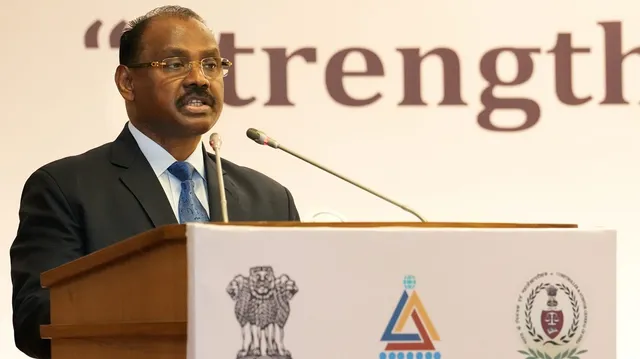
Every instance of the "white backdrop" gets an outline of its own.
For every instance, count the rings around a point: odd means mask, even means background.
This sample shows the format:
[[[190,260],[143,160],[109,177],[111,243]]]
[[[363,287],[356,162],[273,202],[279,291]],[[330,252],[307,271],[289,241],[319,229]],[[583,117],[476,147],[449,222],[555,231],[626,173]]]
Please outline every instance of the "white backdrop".
[[[251,143],[244,134],[247,127],[258,127],[292,148],[419,210],[428,220],[457,221],[573,222],[583,225],[602,225],[619,229],[619,358],[630,358],[634,353],[633,323],[640,319],[640,292],[634,283],[640,274],[637,217],[640,210],[640,172],[635,164],[640,145],[635,139],[640,127],[638,104],[640,100],[640,56],[630,55],[624,60],[623,73],[617,73],[620,54],[640,46],[640,23],[636,22],[640,8],[630,1],[553,1],[465,0],[424,2],[419,0],[302,2],[279,0],[260,2],[241,0],[232,2],[180,1],[203,15],[217,33],[234,34],[235,46],[254,49],[252,54],[237,55],[226,88],[234,81],[240,98],[256,97],[248,106],[226,106],[216,130],[222,134],[224,155],[231,160],[265,172],[291,189],[304,219],[320,211],[335,211],[345,220],[414,220],[410,215],[286,155]],[[120,20],[128,20],[164,3],[157,1],[37,1],[4,3],[0,18],[3,42],[2,116],[0,150],[5,154],[0,201],[0,241],[7,250],[16,231],[19,195],[27,175],[46,162],[114,140],[127,118],[113,81],[118,51],[109,47],[109,32]],[[483,109],[481,94],[488,85],[479,67],[491,67],[490,50],[503,47],[534,48],[532,77],[521,85],[497,87],[495,97],[533,99],[542,111],[538,123],[524,131],[504,132],[486,130],[478,124],[478,115]],[[351,47],[365,48],[377,54],[384,75],[346,78],[343,85],[352,98],[368,98],[380,92],[379,101],[359,107],[341,105],[330,96],[337,86],[335,68],[329,72],[330,93],[324,76],[332,55]],[[443,66],[435,55],[424,61],[421,71],[422,98],[428,105],[401,105],[407,73],[408,99],[416,99],[416,72],[404,65],[400,48],[419,48],[421,53],[441,47],[448,48],[447,87],[443,83]],[[23,357],[14,349],[11,316],[8,254],[4,255],[0,279],[0,357],[14,359]],[[303,47],[315,48],[315,61],[307,63],[300,56],[290,60],[285,83],[280,75],[270,78],[270,56],[276,58],[278,51],[263,48],[285,48],[288,55]],[[497,126],[518,126],[525,120],[522,110],[499,110],[490,116]],[[506,54],[498,56],[499,78],[508,82],[519,76],[516,57]],[[281,88],[286,84],[292,106],[267,106],[271,87]],[[566,54],[549,53],[558,43],[565,49],[570,36],[573,46],[589,48],[591,52],[574,55],[570,72]],[[447,88],[453,91],[444,97],[455,103],[455,54],[459,60],[462,105],[439,105]],[[85,49],[84,32],[98,19],[104,23],[97,33],[98,48]],[[344,65],[346,71],[364,71],[365,63],[362,55],[350,55]],[[583,105],[567,105],[569,84],[577,97],[593,97]],[[619,100],[615,85],[620,82],[626,104],[602,104]],[[369,72],[381,70],[370,61]],[[527,65],[526,56],[520,59],[520,67]]]

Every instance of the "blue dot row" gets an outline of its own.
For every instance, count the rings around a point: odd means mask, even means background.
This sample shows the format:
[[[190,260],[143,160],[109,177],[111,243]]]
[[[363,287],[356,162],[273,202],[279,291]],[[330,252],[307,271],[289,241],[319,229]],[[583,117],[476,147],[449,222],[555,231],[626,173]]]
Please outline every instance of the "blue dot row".
[[[381,352],[378,359],[441,359],[441,353],[436,351],[437,352],[425,352],[427,353],[419,352],[414,353],[412,352],[397,352],[399,353],[391,352]]]

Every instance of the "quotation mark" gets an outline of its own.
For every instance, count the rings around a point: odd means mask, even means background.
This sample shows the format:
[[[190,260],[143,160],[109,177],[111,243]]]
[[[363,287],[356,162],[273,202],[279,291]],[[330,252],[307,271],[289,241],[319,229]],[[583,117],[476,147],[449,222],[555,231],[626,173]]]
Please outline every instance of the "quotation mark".
[[[101,20],[97,20],[91,24],[86,31],[84,38],[85,48],[99,48],[99,36],[100,30],[103,24]],[[111,29],[109,37],[109,44],[110,48],[118,48],[121,34],[126,24],[125,20],[118,23]]]

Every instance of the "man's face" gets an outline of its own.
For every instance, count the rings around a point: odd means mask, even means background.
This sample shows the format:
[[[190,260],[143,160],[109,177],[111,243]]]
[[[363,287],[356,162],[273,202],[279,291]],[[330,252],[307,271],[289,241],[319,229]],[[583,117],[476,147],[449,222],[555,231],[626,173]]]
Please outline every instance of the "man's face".
[[[133,85],[133,101],[137,121],[157,134],[167,138],[201,135],[210,130],[219,118],[223,105],[223,92],[224,88],[221,68],[217,76],[211,76],[211,70],[203,71],[199,64],[202,59],[211,57],[220,58],[218,45],[210,30],[197,20],[165,17],[152,20],[142,35],[142,51],[138,59],[140,63],[159,61],[169,58],[180,57],[192,62],[190,71],[179,71],[179,63],[172,62],[169,67],[162,68],[158,67],[131,69]]]

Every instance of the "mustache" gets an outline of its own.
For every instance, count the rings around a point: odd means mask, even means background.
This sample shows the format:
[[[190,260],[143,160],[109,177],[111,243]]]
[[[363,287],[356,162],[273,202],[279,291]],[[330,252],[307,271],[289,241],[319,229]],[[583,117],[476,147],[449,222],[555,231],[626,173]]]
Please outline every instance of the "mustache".
[[[214,106],[216,102],[216,98],[206,89],[201,88],[197,88],[189,88],[186,93],[182,96],[175,102],[178,107],[184,106],[188,103],[193,100],[198,100],[205,104],[210,106]]]

